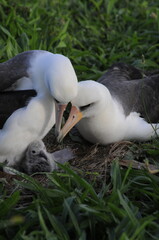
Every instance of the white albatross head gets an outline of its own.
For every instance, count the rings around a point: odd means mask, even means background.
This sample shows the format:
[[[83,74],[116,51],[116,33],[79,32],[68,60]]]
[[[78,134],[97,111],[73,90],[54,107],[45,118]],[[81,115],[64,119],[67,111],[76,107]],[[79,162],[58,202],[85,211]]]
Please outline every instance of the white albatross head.
[[[51,94],[54,98],[56,100],[61,103],[67,103],[69,102],[76,97],[77,93],[77,77],[73,67],[69,58],[59,54],[53,54],[53,58],[51,60],[50,66],[47,70],[45,74],[45,81],[48,88]]]
[[[104,110],[107,101],[108,103],[110,98],[111,100],[111,96],[107,88],[103,85],[99,83],[92,80],[85,80],[87,81],[82,81],[78,83],[78,93],[76,97],[71,101],[72,105],[71,111],[70,112],[69,117],[63,128],[61,130],[57,138],[58,142],[61,142],[62,140],[71,129],[76,124],[83,118],[92,118],[96,116]]]
[[[62,55],[58,54],[53,54],[53,58],[51,54],[48,58],[50,57],[50,66],[45,73],[45,82],[49,92],[53,97],[55,101],[56,109],[56,119],[55,132],[57,136],[59,132],[61,125],[62,117],[67,105],[70,101],[76,97],[78,88],[78,82],[76,74],[70,60],[66,57]]]

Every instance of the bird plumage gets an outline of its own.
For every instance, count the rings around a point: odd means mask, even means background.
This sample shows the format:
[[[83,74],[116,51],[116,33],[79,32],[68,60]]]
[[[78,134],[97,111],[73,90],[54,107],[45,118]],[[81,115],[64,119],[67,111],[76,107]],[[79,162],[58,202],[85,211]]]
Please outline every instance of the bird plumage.
[[[151,137],[156,137],[156,132],[158,133],[159,124],[155,124],[159,119],[159,75],[156,75],[142,78],[142,73],[135,68],[127,64],[118,63],[112,66],[97,82],[89,80],[79,82],[78,87],[78,94],[72,101],[72,105],[76,106],[83,115],[82,119],[78,122],[77,127],[82,136],[89,141],[93,143],[99,143],[104,145],[122,140],[134,140],[143,141],[151,139]],[[74,124],[71,124],[76,118],[73,110],[64,127],[59,135],[58,139],[61,140]]]
[[[4,127],[3,126],[6,121],[11,115],[12,113],[18,109],[26,106],[32,97],[34,97],[37,95],[35,90],[20,90],[18,91],[1,91],[0,94],[0,129]]]
[[[55,123],[55,106],[57,102],[59,102],[65,105],[77,95],[77,78],[72,65],[69,59],[63,55],[50,53],[50,52],[38,50],[34,50],[32,51],[24,52],[18,55],[6,62],[0,64],[0,77],[1,81],[0,86],[0,90],[7,95],[7,91],[13,90],[13,91],[17,90],[31,89],[36,91],[37,95],[32,97],[29,101],[28,105],[18,109],[11,114],[0,131],[0,162],[7,160],[9,166],[22,158],[27,147],[33,141],[42,139],[45,136]],[[4,104],[1,108],[5,107],[5,101]]]
[[[57,151],[56,151],[52,153],[47,152],[46,148],[43,142],[43,141],[40,140],[30,143],[26,151],[24,158],[21,159],[19,163],[17,163],[14,165],[12,167],[22,172],[29,174],[29,175],[40,172],[51,172],[58,169],[58,167],[57,163],[59,163],[63,164],[68,161],[75,157],[75,156],[71,150],[69,149],[65,149]]]
[[[159,74],[156,74],[148,76],[143,76],[142,72],[130,65],[123,63],[116,63],[118,64],[113,64],[103,76],[96,81],[100,83],[107,87],[113,97],[121,103],[124,110],[126,116],[130,114],[130,112],[138,112],[147,122],[155,123],[159,121]]]

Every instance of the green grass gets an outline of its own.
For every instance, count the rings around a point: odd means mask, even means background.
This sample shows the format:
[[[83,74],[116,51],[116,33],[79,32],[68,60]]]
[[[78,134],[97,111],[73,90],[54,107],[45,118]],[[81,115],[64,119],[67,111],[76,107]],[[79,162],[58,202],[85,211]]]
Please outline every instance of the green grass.
[[[145,171],[131,169],[131,167],[126,170],[120,168],[116,160],[112,165],[108,183],[104,183],[100,191],[96,192],[95,186],[81,177],[68,166],[61,166],[64,172],[47,174],[48,182],[48,188],[44,187],[32,177],[22,175],[23,181],[14,180],[17,187],[13,188],[12,193],[6,191],[4,178],[0,183],[0,239],[22,239],[27,240],[38,239],[71,239],[90,239],[128,240],[159,239],[159,177],[151,175]],[[47,0],[28,0],[23,1],[17,0],[0,0],[0,63],[21,52],[32,49],[44,49],[56,53],[62,53],[70,58],[76,71],[79,80],[90,79],[96,80],[113,62],[120,61],[130,63],[145,70],[159,69],[159,5],[158,1],[118,0],[90,0],[86,1],[76,0],[51,1]],[[140,144],[141,151],[145,151],[150,162],[158,162],[159,144],[156,140],[153,144]],[[28,195],[23,193],[24,189],[31,192],[31,199],[26,200]]]
[[[92,185],[81,177],[68,166],[60,166],[65,171],[62,173],[55,173],[47,174],[48,180],[48,187],[43,187],[39,182],[32,178],[20,173],[18,174],[26,181],[19,181],[15,180],[16,185],[23,189],[27,189],[32,192],[31,199],[25,206],[21,200],[23,193],[18,190],[13,190],[13,193],[8,196],[1,184],[0,219],[0,231],[1,239],[93,239],[129,239],[133,240],[140,239],[159,239],[159,233],[158,227],[159,221],[159,177],[150,175],[144,171],[135,171],[130,168],[121,171],[117,161],[113,161],[110,180],[109,184],[104,184],[99,193],[97,193]]]
[[[86,1],[66,0],[60,1],[56,0],[52,1],[47,0],[39,1],[35,0],[31,1],[23,1],[18,0],[8,1],[2,0],[0,6],[0,27],[1,31],[0,50],[1,62],[24,50],[37,49],[45,49],[49,51],[61,53],[68,56],[72,61],[80,80],[90,78],[97,79],[101,74],[109,66],[116,61],[124,61],[146,69],[158,68],[158,49],[159,45],[158,41],[159,23],[159,4],[154,1],[128,1],[102,0],[98,1],[92,0]]]

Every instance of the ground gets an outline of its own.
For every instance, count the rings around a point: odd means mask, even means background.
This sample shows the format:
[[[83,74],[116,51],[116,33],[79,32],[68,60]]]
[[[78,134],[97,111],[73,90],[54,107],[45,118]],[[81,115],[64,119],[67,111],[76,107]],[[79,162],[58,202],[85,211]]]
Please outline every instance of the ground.
[[[67,135],[62,143],[58,144],[55,139],[54,132],[54,127],[46,136],[43,140],[46,146],[48,152],[52,152],[57,151],[64,148],[69,148],[75,153],[75,158],[69,161],[71,168],[77,172],[83,177],[89,181],[89,182],[94,184],[97,191],[100,190],[103,183],[109,181],[110,171],[110,167],[113,160],[117,160],[122,169],[123,168],[131,166],[136,169],[141,169],[145,168],[149,171],[154,170],[153,174],[154,173],[158,172],[157,167],[151,164],[147,164],[145,160],[146,159],[146,155],[143,150],[138,143],[127,141],[123,141],[112,144],[105,146],[101,146],[97,144],[92,144],[83,139],[76,128],[73,129],[69,135]],[[21,176],[12,175],[5,173],[1,171],[0,174],[1,181],[4,181],[6,184],[6,188],[9,192],[13,190],[14,183],[13,179],[21,179]],[[36,173],[33,177],[40,182],[45,185],[47,181],[47,177],[43,174]]]

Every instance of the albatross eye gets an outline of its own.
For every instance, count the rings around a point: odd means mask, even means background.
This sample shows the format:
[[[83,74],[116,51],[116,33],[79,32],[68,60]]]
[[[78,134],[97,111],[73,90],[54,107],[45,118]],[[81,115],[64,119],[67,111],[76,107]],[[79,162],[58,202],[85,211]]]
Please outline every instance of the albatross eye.
[[[54,99],[57,104],[60,103],[57,99],[54,98]]]
[[[88,104],[80,107],[80,111],[84,111],[85,110],[91,106],[91,104]]]

